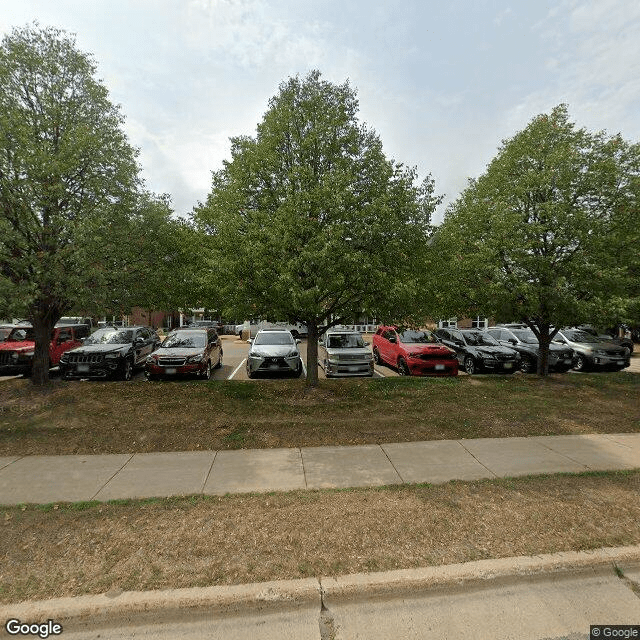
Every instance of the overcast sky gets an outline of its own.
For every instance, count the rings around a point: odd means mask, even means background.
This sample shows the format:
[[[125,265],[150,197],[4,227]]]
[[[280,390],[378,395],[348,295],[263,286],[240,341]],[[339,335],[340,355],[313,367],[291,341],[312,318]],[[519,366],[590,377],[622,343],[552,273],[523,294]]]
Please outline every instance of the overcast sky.
[[[380,134],[387,155],[435,177],[437,193],[445,194],[445,203],[455,198],[470,177],[480,176],[502,140],[522,129],[535,116],[564,101],[574,122],[593,130],[603,129],[637,142],[640,138],[640,0],[399,0],[395,2],[377,0],[0,0],[0,35],[36,20],[43,26],[56,26],[76,34],[79,48],[93,54],[113,102],[121,105],[131,143],[140,148],[143,175],[150,190],[171,195],[176,212],[184,215],[208,195],[211,174],[229,154],[229,136],[254,133],[271,97],[285,78],[317,68],[331,82],[342,83],[346,78],[358,92],[361,119]]]

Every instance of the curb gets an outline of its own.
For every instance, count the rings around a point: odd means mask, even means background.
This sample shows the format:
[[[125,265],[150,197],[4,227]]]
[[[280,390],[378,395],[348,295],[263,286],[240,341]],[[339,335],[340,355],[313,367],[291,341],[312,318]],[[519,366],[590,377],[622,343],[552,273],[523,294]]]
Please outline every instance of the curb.
[[[329,578],[311,578],[239,585],[176,589],[142,592],[131,591],[23,602],[0,606],[0,619],[41,620],[52,619],[58,622],[72,622],[84,626],[114,626],[117,617],[139,620],[150,619],[157,623],[182,617],[191,619],[200,612],[208,616],[312,607],[320,611],[326,602],[375,597],[405,596],[422,591],[443,590],[454,588],[476,588],[527,579],[558,578],[576,573],[592,571],[609,572],[618,567],[623,570],[640,567],[640,545],[573,552],[561,552],[536,556],[523,556],[483,560],[451,565],[363,574],[354,574]]]

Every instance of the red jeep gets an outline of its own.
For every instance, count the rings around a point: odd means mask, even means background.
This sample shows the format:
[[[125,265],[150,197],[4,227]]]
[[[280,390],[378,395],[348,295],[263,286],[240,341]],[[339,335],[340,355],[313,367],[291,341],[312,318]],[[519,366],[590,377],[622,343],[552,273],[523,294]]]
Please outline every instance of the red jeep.
[[[399,328],[395,326],[380,326],[373,338],[373,354],[376,364],[387,364],[397,369],[400,375],[415,375],[458,376],[458,362],[455,352],[448,347],[440,343],[436,336],[430,331]]]
[[[11,375],[19,373],[27,374],[31,372],[35,346],[35,336],[33,327],[29,325],[18,325],[13,328],[4,342],[0,343],[0,375]],[[82,340],[90,334],[88,325],[81,325],[56,326],[52,331],[51,341],[49,347],[49,359],[50,367],[58,365],[62,354],[66,351],[82,345]]]

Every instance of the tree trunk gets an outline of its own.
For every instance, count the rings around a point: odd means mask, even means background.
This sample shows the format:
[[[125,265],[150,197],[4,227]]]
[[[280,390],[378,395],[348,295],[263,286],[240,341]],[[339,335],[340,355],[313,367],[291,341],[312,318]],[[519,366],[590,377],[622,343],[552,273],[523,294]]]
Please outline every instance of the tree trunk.
[[[543,376],[548,375],[549,361],[549,356],[550,334],[549,325],[546,323],[541,325],[538,325],[540,333],[539,338],[539,352],[537,366],[537,374]]]
[[[35,346],[31,376],[32,382],[35,386],[43,386],[49,383],[50,353],[50,344],[52,331],[56,322],[62,315],[55,311],[49,306],[44,304],[39,306],[36,313],[32,315],[31,320],[33,325],[35,337]]]
[[[307,353],[307,368],[306,387],[317,387],[318,383],[318,327],[316,323],[306,322],[308,332]]]

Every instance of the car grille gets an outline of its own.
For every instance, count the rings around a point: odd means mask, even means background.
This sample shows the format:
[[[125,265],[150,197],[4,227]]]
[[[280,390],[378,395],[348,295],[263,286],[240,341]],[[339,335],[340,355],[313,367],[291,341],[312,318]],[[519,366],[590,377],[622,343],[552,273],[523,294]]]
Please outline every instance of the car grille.
[[[424,360],[439,359],[452,359],[456,357],[452,354],[448,353],[436,352],[426,352],[418,355],[417,357]]]
[[[268,357],[263,360],[261,367],[267,367],[271,365],[276,365],[280,367],[288,367],[287,363],[283,357]]]
[[[338,360],[341,361],[361,361],[365,359],[366,357],[362,355],[354,354],[339,354],[338,356]]]
[[[7,365],[14,364],[15,360],[11,358],[11,356],[13,352],[5,351],[0,353],[0,365]]]
[[[623,357],[624,354],[620,351],[616,350],[606,350],[606,354],[609,356],[616,357]]]
[[[506,354],[494,354],[496,359],[499,361],[511,361],[515,359],[515,356]]]
[[[98,363],[103,361],[104,357],[102,354],[87,355],[75,354],[68,354],[68,362],[72,364],[83,363]]]
[[[183,366],[186,362],[186,358],[182,357],[161,357],[157,359],[160,366]]]

